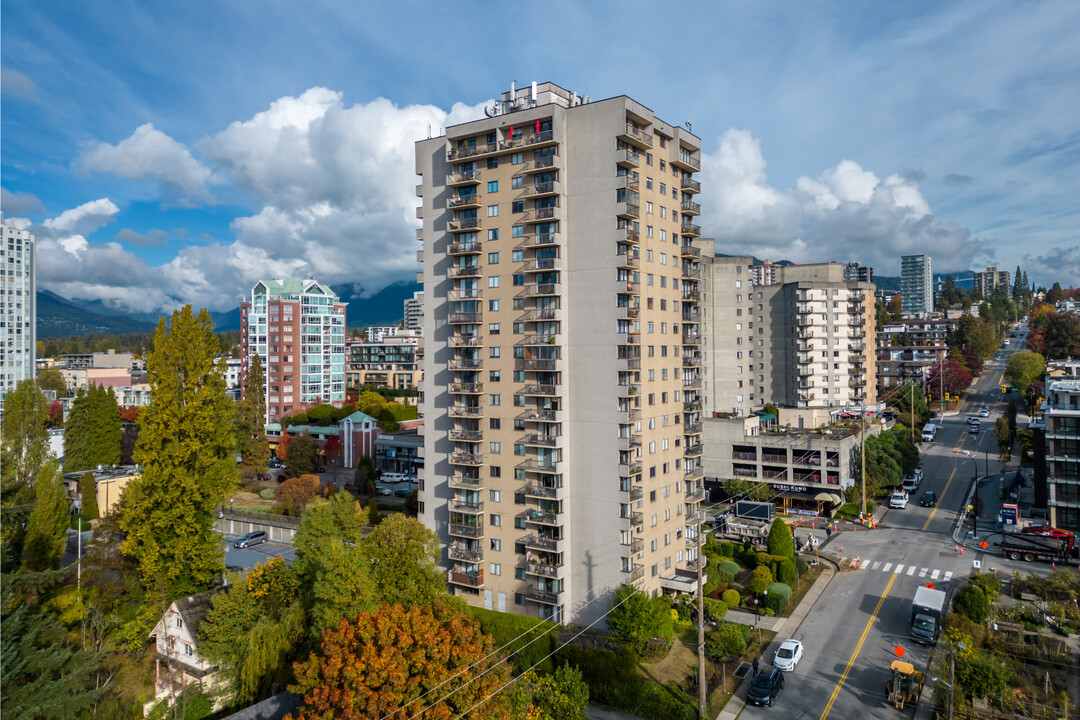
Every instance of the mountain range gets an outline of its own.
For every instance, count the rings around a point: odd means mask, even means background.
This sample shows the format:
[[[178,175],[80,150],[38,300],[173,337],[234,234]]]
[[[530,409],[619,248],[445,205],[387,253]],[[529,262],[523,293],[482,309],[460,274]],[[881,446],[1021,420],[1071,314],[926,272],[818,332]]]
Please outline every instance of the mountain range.
[[[91,334],[149,333],[154,330],[159,317],[157,313],[124,312],[111,308],[101,301],[70,300],[47,290],[39,290],[37,294],[37,334],[40,339]],[[422,290],[422,285],[415,283],[396,283],[385,288],[371,297],[361,297],[354,285],[331,286],[343,302],[348,303],[346,314],[347,328],[352,328],[396,324],[404,315],[404,300],[412,298],[413,293]],[[227,311],[211,313],[217,331],[240,330],[240,309],[237,307]]]

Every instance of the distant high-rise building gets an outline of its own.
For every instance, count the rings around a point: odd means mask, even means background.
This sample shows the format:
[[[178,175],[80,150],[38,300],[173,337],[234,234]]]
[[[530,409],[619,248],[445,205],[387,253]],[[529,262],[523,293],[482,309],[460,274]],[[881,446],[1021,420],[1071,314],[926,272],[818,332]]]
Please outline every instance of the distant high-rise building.
[[[902,299],[902,314],[920,317],[925,317],[934,311],[934,295],[932,279],[932,259],[926,255],[910,255],[902,257],[901,295]]]
[[[404,300],[404,328],[407,330],[420,331],[422,327],[423,303],[423,292],[415,292],[412,298]]]
[[[696,538],[702,517],[700,332],[701,259],[691,240],[698,237],[700,140],[683,127],[668,124],[626,95],[594,102],[549,83],[505,93],[484,119],[447,128],[445,136],[417,142],[415,156],[422,202],[425,459],[420,495],[420,517],[446,543],[448,580],[456,594],[472,604],[564,622],[589,623],[605,614],[611,592],[625,582],[651,593],[696,588]]]
[[[750,258],[712,257],[711,240],[702,240],[702,251],[706,298],[701,304],[704,318],[704,413],[718,412],[742,415],[767,403],[794,409],[849,407],[876,402],[876,361],[873,349],[875,326],[874,285],[864,282],[844,280],[846,267],[838,263],[773,266],[776,270],[771,285],[749,285],[745,280],[753,274]]]
[[[5,394],[16,387],[20,381],[35,378],[36,334],[36,238],[32,233],[4,223],[0,214],[0,227],[2,231],[2,243],[0,247],[0,405]]]
[[[996,288],[1003,287],[1007,295],[1011,293],[1011,273],[1008,271],[998,271],[996,267],[992,266],[987,266],[984,272],[976,272],[974,275],[974,290],[984,298],[988,298],[995,293]]]
[[[873,267],[863,266],[856,262],[850,262],[845,264],[843,274],[845,282],[858,282],[873,283]]]
[[[751,279],[755,285],[774,285],[777,281],[778,272],[783,266],[774,264],[771,260],[766,259],[760,264],[750,265]]]
[[[259,281],[252,290],[251,300],[241,303],[241,388],[245,385],[252,354],[259,354],[264,369],[267,415],[267,422],[273,422],[284,416],[298,413],[317,404],[324,403],[340,406],[345,402],[345,305],[330,288],[310,278],[294,278]]]

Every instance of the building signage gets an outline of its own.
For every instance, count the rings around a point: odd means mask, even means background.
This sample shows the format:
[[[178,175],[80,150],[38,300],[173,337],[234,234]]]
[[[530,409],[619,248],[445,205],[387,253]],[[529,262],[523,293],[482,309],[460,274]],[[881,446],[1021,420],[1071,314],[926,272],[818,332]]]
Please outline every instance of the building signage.
[[[804,493],[809,491],[811,488],[804,486],[770,483],[771,487],[779,491],[784,492]]]
[[[1003,525],[1016,525],[1018,516],[1018,506],[1015,504],[1003,504],[1001,511],[1001,517]]]
[[[814,510],[803,509],[797,508],[790,508],[786,511],[793,514],[812,516],[818,516],[818,512]]]

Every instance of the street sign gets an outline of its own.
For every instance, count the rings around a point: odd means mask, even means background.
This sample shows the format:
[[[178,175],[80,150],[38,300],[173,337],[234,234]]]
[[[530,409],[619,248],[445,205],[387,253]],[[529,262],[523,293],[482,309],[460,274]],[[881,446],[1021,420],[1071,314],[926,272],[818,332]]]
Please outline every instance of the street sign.
[[[981,567],[981,561],[977,560],[973,560],[973,568],[978,571]]]
[[[902,658],[906,653],[902,646],[899,645],[894,648],[894,652],[898,657]]]
[[[1003,504],[1001,511],[1001,515],[1002,523],[1006,525],[1017,525],[1018,509],[1018,505],[1014,504]]]

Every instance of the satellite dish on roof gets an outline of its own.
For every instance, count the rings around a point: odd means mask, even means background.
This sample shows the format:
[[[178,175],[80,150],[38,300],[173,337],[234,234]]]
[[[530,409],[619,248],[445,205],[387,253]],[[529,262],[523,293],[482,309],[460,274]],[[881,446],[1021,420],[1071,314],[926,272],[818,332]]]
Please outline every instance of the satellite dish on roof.
[[[493,105],[485,107],[485,115],[490,118],[497,117],[500,113],[500,108],[498,104]]]

